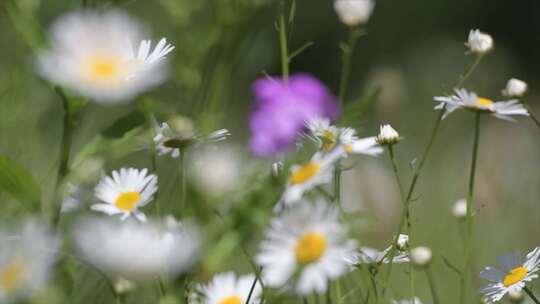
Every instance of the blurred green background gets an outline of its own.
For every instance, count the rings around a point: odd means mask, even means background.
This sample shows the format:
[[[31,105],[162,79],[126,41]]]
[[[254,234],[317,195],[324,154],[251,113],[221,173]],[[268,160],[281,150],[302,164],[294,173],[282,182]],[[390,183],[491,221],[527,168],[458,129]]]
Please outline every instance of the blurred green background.
[[[538,81],[540,77],[540,2],[533,0],[437,0],[413,0],[401,1],[379,0],[367,28],[368,35],[360,38],[354,53],[351,81],[347,95],[347,103],[357,102],[378,87],[381,92],[371,109],[352,124],[365,136],[376,134],[380,123],[391,123],[406,139],[396,147],[401,172],[406,184],[411,180],[409,165],[423,150],[435,119],[432,97],[448,93],[474,57],[465,55],[464,43],[470,29],[478,28],[492,35],[496,46],[466,83],[465,87],[487,97],[498,99],[508,78],[515,77],[528,81],[530,89],[526,99],[540,116]],[[165,36],[177,47],[172,55],[170,79],[163,85],[147,93],[132,104],[110,107],[88,104],[82,111],[75,130],[72,160],[91,139],[142,104],[149,106],[158,118],[165,119],[174,114],[189,116],[202,131],[228,127],[244,163],[252,162],[264,169],[266,165],[248,154],[246,147],[248,136],[247,121],[251,102],[250,83],[265,73],[280,74],[278,35],[275,28],[276,2],[268,0],[148,0],[116,1],[94,0],[93,5],[100,8],[118,8],[127,11],[149,27],[153,40]],[[0,5],[0,154],[8,156],[28,170],[41,187],[43,200],[51,200],[55,180],[62,123],[61,102],[49,86],[34,73],[33,54],[36,47],[43,46],[42,27],[47,28],[59,15],[80,7],[80,2],[69,0],[1,0]],[[477,179],[474,262],[477,269],[494,263],[495,257],[516,249],[527,251],[540,244],[540,133],[531,120],[523,119],[511,124],[486,116],[482,125]],[[460,267],[462,262],[461,224],[452,217],[449,210],[456,199],[466,196],[472,141],[473,115],[460,110],[445,120],[417,189],[418,200],[413,203],[414,245],[430,245],[435,251],[434,273],[443,299],[448,304],[457,299],[458,277],[442,263],[442,256]],[[388,159],[385,155],[377,159],[357,158],[356,168],[345,173],[343,194],[346,208],[351,209],[352,233],[364,244],[381,248],[387,246],[397,223],[400,204]],[[339,80],[341,53],[338,43],[347,39],[348,29],[338,21],[330,0],[298,0],[288,45],[292,51],[310,40],[315,44],[291,62],[292,72],[311,72],[336,92]],[[209,236],[218,240],[231,238],[247,245],[253,254],[257,250],[254,241],[262,236],[245,227],[264,228],[271,204],[280,195],[281,185],[275,184],[248,196],[236,211],[230,211],[229,226],[244,229],[240,236],[225,233]],[[151,166],[144,140],[145,132],[123,153],[103,153],[106,172],[121,166]],[[250,268],[233,243],[218,248],[219,256],[206,265],[208,272]],[[9,221],[28,212],[6,193],[0,193],[0,221]],[[397,267],[393,293],[399,298],[407,297],[406,268]],[[174,189],[176,180],[165,159],[159,159],[159,176],[169,190]],[[423,275],[417,274],[419,298],[430,304],[429,290]],[[115,127],[126,131],[141,122],[136,119],[126,119]],[[199,212],[192,212],[202,222],[211,221]],[[220,205],[221,198],[212,198],[210,204]],[[252,175],[258,177],[268,173],[261,169]],[[193,190],[192,199],[203,199]]]

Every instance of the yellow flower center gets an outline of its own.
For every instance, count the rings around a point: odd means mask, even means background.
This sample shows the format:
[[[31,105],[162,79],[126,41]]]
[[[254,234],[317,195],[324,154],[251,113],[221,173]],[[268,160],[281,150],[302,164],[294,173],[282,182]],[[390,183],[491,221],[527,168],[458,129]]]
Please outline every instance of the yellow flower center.
[[[140,199],[140,193],[135,191],[131,191],[133,192],[122,192],[118,197],[115,202],[115,206],[119,209],[123,211],[128,211],[132,210]]]
[[[511,270],[504,278],[503,281],[503,286],[508,287],[521,281],[525,278],[528,273],[527,269],[521,266]]]
[[[92,58],[87,64],[87,69],[88,77],[90,81],[118,81],[123,69],[123,65],[120,59],[116,57],[99,57]]]
[[[493,105],[494,102],[491,100],[486,98],[478,97],[477,100],[477,105],[479,106],[488,107],[492,105]]]
[[[314,176],[319,172],[321,168],[320,164],[313,162],[311,162],[295,170],[292,174],[290,178],[290,183],[293,184],[300,184],[305,182],[310,179]]]
[[[242,302],[241,298],[235,295],[224,298],[220,302],[219,300],[219,304],[242,304]]]
[[[322,136],[324,141],[323,148],[325,150],[331,150],[335,145],[336,141],[336,137],[334,133],[332,131],[328,130],[324,130]]]
[[[25,280],[27,267],[19,258],[9,263],[3,268],[5,269],[0,270],[0,285],[4,292],[4,293],[9,294],[11,293],[21,286]]]
[[[295,253],[298,263],[303,264],[309,264],[318,261],[320,257],[324,254],[327,246],[327,242],[325,236],[319,233],[311,232],[303,235],[299,240],[295,248]]]

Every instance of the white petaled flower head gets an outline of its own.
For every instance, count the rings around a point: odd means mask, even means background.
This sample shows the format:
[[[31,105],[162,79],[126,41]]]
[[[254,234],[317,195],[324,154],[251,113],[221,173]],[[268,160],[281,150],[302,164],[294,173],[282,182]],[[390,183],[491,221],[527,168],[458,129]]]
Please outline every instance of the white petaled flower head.
[[[347,153],[343,154],[345,158],[349,154],[360,154],[372,156],[377,156],[383,152],[382,147],[378,144],[377,139],[375,136],[363,138],[357,138],[355,129],[349,128],[341,128],[339,131],[339,141],[342,146]]]
[[[465,44],[469,49],[472,53],[479,54],[484,54],[492,50],[494,45],[493,38],[488,34],[484,33],[477,29],[469,32],[468,40]]]
[[[392,299],[391,304],[422,304],[421,300],[417,297],[413,298],[415,299],[407,300],[393,300]]]
[[[92,210],[102,212],[111,215],[115,215],[120,214],[123,221],[132,215],[140,221],[146,221],[146,216],[139,209],[153,200],[154,193],[158,190],[157,181],[157,175],[149,174],[147,169],[140,170],[133,168],[122,168],[118,171],[112,171],[112,177],[108,176],[103,177],[95,188],[95,196],[103,203],[98,203],[91,206]]]
[[[514,78],[512,78],[508,80],[508,81],[505,88],[502,92],[503,95],[510,98],[515,97],[523,97],[526,93],[528,89],[528,87],[527,83],[521,80]]]
[[[467,203],[466,199],[462,198],[462,199],[457,200],[452,207],[452,209],[451,211],[453,216],[458,219],[462,219],[466,218],[467,214]]]
[[[292,208],[286,210],[278,217],[273,219],[267,231],[265,240],[261,243],[260,252],[255,259],[262,268],[262,278],[266,286],[274,288],[284,288],[292,291],[300,295],[307,295],[313,293],[324,293],[328,287],[328,282],[334,280],[348,272],[349,268],[347,261],[354,255],[354,251],[357,245],[355,241],[347,238],[347,228],[340,223],[338,210],[334,206],[330,206],[324,200],[320,199],[314,203],[308,201],[304,201]]]
[[[351,259],[347,259],[350,266],[354,267],[360,264],[368,264],[368,265],[381,263],[386,264],[390,263],[389,254],[392,247],[390,246],[382,251],[366,246],[362,246],[355,253]],[[397,264],[406,263],[410,261],[409,257],[406,251],[402,251],[398,249],[398,250],[392,259],[392,264]]]
[[[52,272],[52,268],[56,260],[56,253],[58,252],[59,242],[57,238],[44,226],[34,219],[30,219],[25,221],[21,229],[17,231],[0,231],[0,303],[7,303],[16,302],[21,300],[30,298],[34,292],[37,292],[45,286],[49,277]]]
[[[526,282],[529,282],[538,277],[536,273],[539,269],[540,263],[540,247],[536,247],[534,250],[527,254],[524,261],[523,261],[519,252],[517,251],[511,254],[497,258],[500,268],[487,267],[480,273],[480,277],[492,282],[482,288],[478,291],[483,294],[489,302],[496,302],[502,299],[505,295],[511,291],[520,290],[525,287]]]
[[[215,275],[209,283],[197,287],[198,296],[193,300],[188,303],[193,304],[197,303],[204,304],[252,304],[259,303],[262,292],[262,287],[259,281],[257,282],[252,292],[251,289],[256,277],[252,274],[245,275],[237,277],[234,272],[228,272]],[[251,295],[249,302],[246,302],[250,294],[250,291]]]
[[[377,137],[377,142],[381,145],[392,145],[398,142],[400,139],[399,133],[390,125],[389,124],[385,124],[380,126],[380,131],[378,136]]]
[[[432,252],[430,248],[428,247],[422,246],[421,246],[413,248],[410,252],[410,256],[412,263],[416,266],[420,268],[426,267],[430,265],[432,258]]]
[[[174,48],[163,38],[152,48],[151,40],[142,40],[143,30],[141,26],[129,16],[119,11],[100,12],[87,10],[69,13],[59,18],[53,25],[50,31],[49,38],[50,49],[40,52],[37,59],[38,70],[41,75],[49,80],[103,104],[117,103],[128,100],[164,81],[166,77],[166,66],[162,63],[166,57]]]
[[[464,89],[455,89],[455,94],[448,96],[440,96],[434,97],[435,101],[439,102],[435,109],[438,110],[444,110],[443,120],[451,113],[458,109],[466,109],[466,110],[490,114],[500,119],[510,121],[514,121],[513,116],[529,116],[529,113],[519,101],[514,99],[506,101],[494,101],[488,98],[480,97],[475,92],[470,92]]]
[[[283,207],[292,205],[300,200],[303,194],[317,186],[328,183],[333,179],[334,165],[343,155],[346,151],[340,145],[328,153],[318,152],[314,154],[310,161],[302,165],[296,165],[291,167],[291,172],[285,189],[281,199],[276,206],[275,211],[280,211]]]
[[[320,147],[324,151],[330,151],[335,148],[338,141],[339,132],[339,128],[331,124],[329,119],[325,118],[313,118],[306,122],[306,128],[310,131],[309,138],[313,139]]]
[[[334,0],[334,8],[340,20],[346,25],[351,27],[368,22],[375,6],[375,2],[372,0]]]
[[[178,223],[174,224],[150,221],[139,223],[135,221],[116,221],[105,218],[85,218],[78,223],[75,232],[75,243],[81,254],[91,263],[103,271],[113,275],[136,281],[141,280],[151,279],[157,276],[172,278],[188,270],[199,257],[201,240],[198,230],[194,225],[187,223]]]

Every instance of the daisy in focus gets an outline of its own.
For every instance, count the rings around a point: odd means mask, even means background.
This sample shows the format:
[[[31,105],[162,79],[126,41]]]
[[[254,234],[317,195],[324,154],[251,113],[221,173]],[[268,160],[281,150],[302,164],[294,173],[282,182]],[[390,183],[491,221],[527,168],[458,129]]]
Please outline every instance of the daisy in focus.
[[[56,259],[56,254],[59,244],[58,239],[49,233],[47,229],[34,220],[28,220],[24,225],[21,232],[12,233],[0,232],[0,303],[7,303],[31,297],[33,293],[44,287],[52,271],[53,265]]]
[[[37,58],[38,70],[43,77],[53,82],[66,87],[82,95],[102,103],[113,103],[128,100],[145,91],[159,84],[165,80],[166,72],[163,62],[166,57],[174,48],[163,37],[152,49],[152,42],[148,40],[141,40],[143,30],[140,25],[125,14],[117,11],[109,11],[102,13],[94,11],[79,11],[66,14],[58,19],[52,26],[49,36],[50,50],[42,51]]]
[[[157,176],[152,174],[147,174],[149,170],[145,169],[140,170],[133,168],[122,168],[118,171],[112,171],[112,177],[108,176],[103,177],[95,188],[95,196],[103,203],[98,203],[91,206],[92,210],[102,212],[111,215],[121,214],[121,220],[124,220],[133,215],[137,219],[142,222],[146,221],[146,215],[137,209],[148,204],[153,198],[154,193],[158,190],[157,183]]]
[[[306,122],[306,126],[309,132],[307,136],[318,145],[320,149],[327,152],[332,150],[337,146],[342,146],[346,153],[342,154],[346,156],[349,154],[361,154],[373,156],[379,155],[383,150],[377,143],[376,137],[358,138],[354,129],[350,128],[339,128],[331,124],[329,119],[325,118],[315,118]]]
[[[230,136],[230,132],[226,129],[220,129],[212,132],[206,136],[202,136],[197,133],[192,123],[188,119],[181,117],[175,117],[167,123],[155,123],[155,135],[153,139],[155,145],[159,156],[170,154],[174,158],[178,158],[182,152],[184,150],[195,145],[203,143],[213,143],[225,140]]]
[[[262,276],[266,286],[277,288],[283,287],[291,290],[300,295],[306,295],[314,292],[323,293],[327,290],[329,282],[347,273],[349,267],[346,261],[353,255],[357,242],[347,239],[347,228],[338,221],[339,215],[336,207],[330,207],[323,199],[313,203],[306,201],[301,203],[294,208],[285,210],[283,214],[272,221],[266,233],[266,239],[262,242],[260,252],[255,259],[258,264],[263,267]]]
[[[251,274],[237,277],[234,272],[228,272],[215,275],[209,283],[197,287],[197,295],[191,298],[189,302],[191,304],[251,304],[260,303],[260,297],[262,293],[262,286],[258,281],[252,292],[251,291],[255,276]],[[248,303],[247,301],[251,292],[251,296]]]
[[[376,142],[381,145],[392,145],[396,143],[401,139],[399,134],[390,124],[380,125],[380,130],[379,134],[376,138]]]
[[[163,223],[150,221],[145,223],[112,221],[108,219],[89,218],[81,221],[75,232],[75,242],[82,255],[91,263],[107,273],[121,276],[127,279],[141,280],[154,278],[160,276],[172,278],[189,269],[198,258],[201,243],[198,230],[192,225],[179,223],[168,218]]]
[[[500,300],[508,293],[512,291],[520,290],[525,287],[525,283],[529,282],[538,277],[536,273],[538,271],[540,264],[540,247],[536,247],[534,250],[527,254],[524,261],[522,260],[521,255],[517,252],[497,258],[499,265],[500,263],[500,268],[487,267],[480,273],[480,277],[491,282],[491,283],[481,288],[479,292],[483,294],[489,302],[496,302]]]
[[[500,119],[510,121],[514,121],[513,116],[529,116],[528,112],[518,100],[499,101],[495,101],[485,98],[477,96],[475,92],[469,92],[464,89],[455,89],[455,94],[450,96],[440,96],[434,97],[434,100],[440,103],[434,108],[437,110],[444,110],[443,120],[451,113],[458,109],[464,109],[477,112],[488,113]]]

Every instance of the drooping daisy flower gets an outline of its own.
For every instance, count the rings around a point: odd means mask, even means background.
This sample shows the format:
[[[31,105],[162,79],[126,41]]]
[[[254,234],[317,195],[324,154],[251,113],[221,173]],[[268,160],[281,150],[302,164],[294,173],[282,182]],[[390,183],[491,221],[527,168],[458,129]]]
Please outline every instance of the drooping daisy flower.
[[[95,11],[79,11],[66,14],[58,19],[53,25],[49,34],[50,50],[43,51],[39,54],[37,62],[40,74],[51,81],[75,91],[79,94],[89,97],[98,102],[109,103],[125,101],[148,89],[161,83],[165,78],[166,74],[165,67],[162,63],[165,58],[174,48],[163,38],[156,44],[152,51],[152,41],[140,39],[143,31],[140,25],[125,14],[118,11],[108,11],[103,13]]]
[[[389,254],[391,247],[389,247],[382,251],[366,246],[360,247],[352,258],[347,261],[353,266],[360,264],[376,264],[381,263],[386,264],[390,263]],[[397,250],[392,260],[393,265],[394,264],[408,263],[410,260],[406,251]]]
[[[326,291],[329,282],[345,274],[349,267],[346,261],[353,255],[357,242],[347,239],[347,229],[338,220],[339,216],[336,208],[330,206],[322,200],[318,200],[315,204],[305,201],[291,209],[287,209],[278,217],[272,220],[266,234],[266,238],[261,245],[261,250],[256,258],[256,262],[263,267],[262,276],[266,286],[277,288],[284,288],[289,289],[300,295],[305,295],[313,292],[322,293]]]
[[[177,117],[170,120],[170,123],[156,123],[156,134],[153,139],[159,156],[170,154],[174,158],[180,157],[182,150],[205,142],[210,142],[210,143],[223,141],[230,136],[230,132],[226,129],[220,129],[212,132],[206,136],[201,136],[196,132],[191,124],[184,119],[179,117]]]
[[[484,33],[477,29],[478,30],[471,30],[469,33],[468,40],[465,44],[469,49],[472,53],[481,54],[485,54],[493,49],[493,38],[488,34]]]
[[[511,254],[497,258],[500,268],[487,267],[480,273],[480,277],[492,282],[480,289],[479,292],[485,295],[489,302],[495,302],[500,300],[508,293],[513,290],[519,290],[525,287],[525,283],[529,282],[538,277],[536,273],[538,271],[540,264],[540,247],[536,247],[535,249],[526,255],[525,261],[523,261],[519,252],[517,251]]]
[[[434,100],[440,102],[434,109],[439,110],[445,109],[443,119],[447,117],[449,114],[458,109],[464,109],[472,111],[478,111],[484,113],[488,113],[500,119],[509,121],[513,121],[512,116],[518,115],[529,116],[528,112],[518,100],[500,101],[493,101],[489,99],[477,96],[474,92],[469,92],[464,89],[455,89],[455,94],[450,96],[442,96],[434,97]]]
[[[132,168],[121,168],[120,171],[112,171],[112,177],[107,176],[102,178],[95,189],[95,196],[104,203],[92,204],[91,209],[97,211],[103,212],[109,215],[121,214],[121,219],[124,220],[132,215],[137,219],[141,221],[146,221],[146,215],[137,209],[148,204],[153,199],[153,195],[157,190],[157,176],[152,174],[148,175],[148,170],[144,169],[140,170]]]
[[[391,304],[422,304],[421,300],[419,298],[415,297],[414,299],[410,300],[393,300],[392,299]]]
[[[78,248],[84,257],[95,266],[108,273],[126,278],[126,279],[141,280],[158,276],[173,277],[189,269],[198,257],[201,242],[198,231],[194,226],[188,224],[174,223],[168,220],[163,223],[149,221],[144,223],[139,223],[132,221],[114,221],[107,219],[88,218],[81,221],[77,226],[75,233],[75,241]]]
[[[527,83],[521,80],[514,78],[512,78],[508,80],[506,87],[502,92],[503,95],[510,98],[515,97],[522,97],[527,91],[528,87]]]
[[[197,287],[197,291],[198,295],[189,300],[189,304],[251,304],[260,303],[260,298],[262,291],[262,285],[258,282],[254,287],[248,303],[247,301],[255,279],[255,275],[251,274],[238,277],[232,272],[228,272],[215,275],[209,283]]]
[[[358,138],[356,135],[356,131],[351,128],[339,128],[331,124],[329,119],[321,118],[315,118],[306,122],[306,126],[310,133],[308,137],[315,141],[319,145],[322,150],[327,152],[333,150],[337,145],[342,146],[346,153],[342,156],[346,156],[349,154],[362,154],[376,156],[384,150],[377,144],[376,137]]]
[[[380,131],[378,136],[377,137],[377,142],[381,145],[392,145],[398,142],[400,139],[399,133],[389,124],[385,124],[380,126]]]
[[[296,165],[291,167],[291,172],[284,192],[280,201],[276,206],[276,211],[280,211],[283,207],[288,206],[299,201],[304,193],[314,188],[314,187],[328,183],[332,180],[333,176],[335,162],[341,158],[346,151],[341,147],[338,147],[328,153],[316,152],[310,161],[300,166]]]
[[[375,2],[372,0],[334,0],[334,8],[339,17],[341,21],[348,26],[355,26],[364,23],[368,21],[371,15],[375,5]]]
[[[250,116],[249,123],[251,133],[250,144],[251,151],[258,156],[273,156],[287,151],[296,144],[299,135],[305,130],[305,122],[313,118],[320,117],[332,119],[336,119],[339,113],[339,107],[335,97],[326,86],[314,77],[308,74],[294,74],[286,82],[280,77],[266,77],[256,80],[253,85],[254,101],[254,108]]]
[[[47,228],[42,226],[37,221],[29,220],[25,222],[21,231],[13,232],[0,232],[0,303],[6,303],[29,298],[35,292],[40,290],[46,283],[51,272],[51,269],[56,259],[56,254],[59,244],[58,239],[48,232]]]

